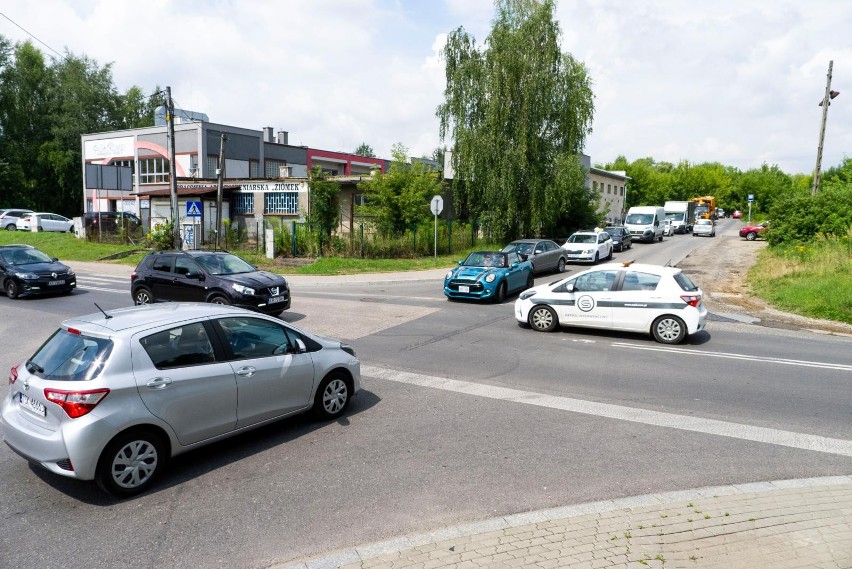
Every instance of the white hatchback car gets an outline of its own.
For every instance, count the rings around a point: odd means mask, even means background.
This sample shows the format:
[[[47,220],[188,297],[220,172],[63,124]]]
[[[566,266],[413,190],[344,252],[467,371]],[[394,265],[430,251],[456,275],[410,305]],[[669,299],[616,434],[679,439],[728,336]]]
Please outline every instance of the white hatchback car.
[[[706,235],[704,236],[715,237],[716,235],[715,224],[713,220],[709,219],[697,219],[693,226],[693,236]]]
[[[72,220],[57,214],[42,212],[33,212],[25,214],[18,219],[16,223],[17,230],[30,231],[34,223],[39,227],[41,231],[68,232],[72,231],[74,227],[74,223]]]
[[[598,263],[601,260],[611,260],[613,252],[613,242],[611,237],[607,232],[600,230],[592,231],[579,231],[572,234],[562,246],[566,254],[566,259],[569,261]]]
[[[515,304],[515,317],[521,325],[528,325],[539,331],[548,332],[560,325],[649,333],[659,342],[666,344],[676,344],[705,327],[707,312],[702,302],[703,293],[679,268],[626,262],[601,265],[568,278],[529,289],[520,294]]]

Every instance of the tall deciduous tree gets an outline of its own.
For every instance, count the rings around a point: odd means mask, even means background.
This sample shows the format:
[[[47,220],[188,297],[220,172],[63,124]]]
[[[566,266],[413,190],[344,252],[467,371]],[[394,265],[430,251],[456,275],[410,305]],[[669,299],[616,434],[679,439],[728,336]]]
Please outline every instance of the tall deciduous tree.
[[[491,228],[494,236],[508,239],[523,235],[556,232],[560,217],[568,210],[589,208],[575,200],[586,192],[575,192],[586,182],[572,161],[583,149],[586,137],[590,133],[594,107],[590,79],[585,66],[559,48],[560,30],[553,17],[554,0],[496,0],[496,14],[490,35],[482,48],[477,47],[474,38],[461,27],[450,33],[444,51],[447,83],[444,102],[437,109],[442,139],[450,139],[454,173],[454,201],[457,207]]]
[[[373,149],[370,145],[365,142],[363,142],[355,149],[354,154],[361,156],[368,157],[374,157],[376,156]]]

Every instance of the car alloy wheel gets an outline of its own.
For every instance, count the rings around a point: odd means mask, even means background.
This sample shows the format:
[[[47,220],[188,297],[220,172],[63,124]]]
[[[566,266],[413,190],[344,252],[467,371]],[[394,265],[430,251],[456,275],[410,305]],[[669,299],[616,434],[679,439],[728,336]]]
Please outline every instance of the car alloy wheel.
[[[152,303],[153,299],[151,293],[148,289],[143,287],[138,289],[134,295],[134,303],[137,305],[144,305]]]
[[[562,274],[565,270],[566,264],[565,259],[560,257],[560,258],[557,264],[557,272]]]
[[[214,295],[216,296],[211,297],[209,301],[212,304],[225,305],[229,305],[231,304],[230,300],[223,296],[219,295]]]
[[[328,420],[333,419],[341,415],[349,404],[349,385],[345,377],[342,373],[337,372],[331,374],[325,378],[318,388],[315,400],[315,411],[319,418],[323,420]]]
[[[530,312],[528,318],[528,322],[533,329],[543,332],[550,332],[557,326],[557,318],[555,312],[549,306],[541,305],[536,305]]]
[[[5,293],[9,299],[15,299],[18,297],[19,293],[18,285],[12,278],[8,278],[5,284]]]
[[[14,223],[10,223],[5,226],[5,229],[8,231],[15,231],[17,228],[15,224]]]
[[[747,240],[752,241],[756,240],[757,235],[756,234],[754,231],[747,233],[746,238]]]
[[[101,488],[114,496],[123,497],[131,496],[142,492],[149,487],[152,481],[162,468],[166,459],[165,448],[159,436],[144,430],[126,432],[120,435],[107,446],[100,458],[96,474],[96,481]]]
[[[670,315],[665,315],[656,319],[652,325],[652,333],[655,340],[664,344],[677,344],[683,341],[686,335],[686,325],[680,318]]]

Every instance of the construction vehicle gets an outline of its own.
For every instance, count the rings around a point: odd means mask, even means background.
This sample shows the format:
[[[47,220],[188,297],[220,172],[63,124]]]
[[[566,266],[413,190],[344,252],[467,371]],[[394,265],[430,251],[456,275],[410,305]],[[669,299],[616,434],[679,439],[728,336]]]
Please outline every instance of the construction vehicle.
[[[716,199],[712,196],[693,197],[690,201],[695,204],[695,212],[694,210],[695,219],[710,219],[715,221],[717,219],[716,206]]]

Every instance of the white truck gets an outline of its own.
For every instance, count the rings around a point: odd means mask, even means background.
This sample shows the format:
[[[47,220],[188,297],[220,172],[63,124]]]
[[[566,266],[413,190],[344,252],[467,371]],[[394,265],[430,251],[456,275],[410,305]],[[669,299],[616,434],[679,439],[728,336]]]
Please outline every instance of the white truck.
[[[633,240],[652,242],[656,240],[663,241],[665,224],[665,211],[663,207],[657,206],[636,206],[629,208],[625,220],[624,225],[631,235]]]
[[[694,220],[695,203],[690,201],[666,201],[664,207],[666,219],[670,219],[675,233],[686,233],[691,231]]]

